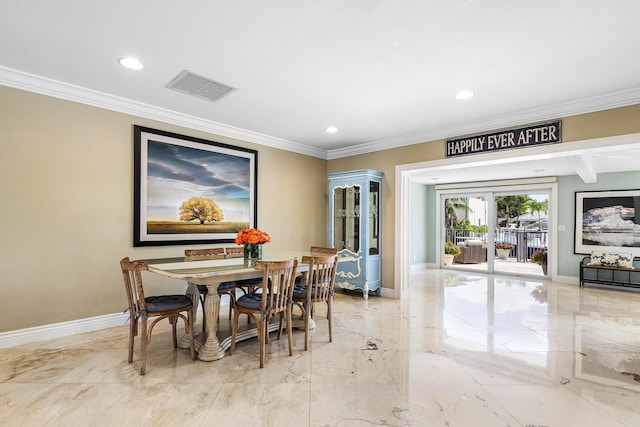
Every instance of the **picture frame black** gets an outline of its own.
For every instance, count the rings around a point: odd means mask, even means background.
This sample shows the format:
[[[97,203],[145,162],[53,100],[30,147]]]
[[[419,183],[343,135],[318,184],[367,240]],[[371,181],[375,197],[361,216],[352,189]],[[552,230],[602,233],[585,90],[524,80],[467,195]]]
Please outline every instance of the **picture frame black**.
[[[134,202],[133,247],[152,246],[233,243],[238,230],[257,227],[257,151],[246,148],[190,136],[134,125]]]
[[[604,253],[631,253],[635,256],[640,256],[640,190],[614,190],[610,191],[588,191],[575,193],[575,231],[574,254],[589,254],[593,251],[598,251]]]

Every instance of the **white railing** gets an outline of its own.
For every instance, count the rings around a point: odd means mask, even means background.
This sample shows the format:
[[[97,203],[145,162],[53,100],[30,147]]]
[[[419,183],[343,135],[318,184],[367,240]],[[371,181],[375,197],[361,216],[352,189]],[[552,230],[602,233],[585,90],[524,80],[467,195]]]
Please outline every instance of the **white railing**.
[[[496,231],[494,242],[508,242],[514,245],[514,249],[510,252],[510,257],[515,256],[518,262],[525,262],[529,260],[534,252],[542,248],[548,248],[548,231],[535,231],[520,229],[503,228]],[[471,239],[475,239],[484,241],[488,240],[486,233],[476,233],[466,230],[456,230],[444,229],[445,241],[450,241],[459,245],[465,241]]]

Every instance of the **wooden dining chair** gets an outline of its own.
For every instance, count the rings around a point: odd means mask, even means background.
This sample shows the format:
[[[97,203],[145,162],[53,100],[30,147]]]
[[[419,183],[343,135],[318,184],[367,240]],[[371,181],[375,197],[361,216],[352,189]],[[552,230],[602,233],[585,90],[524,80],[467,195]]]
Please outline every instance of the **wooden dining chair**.
[[[337,248],[322,247],[316,246],[311,246],[310,249],[310,253],[313,254],[325,254],[334,255],[338,253],[338,252]]]
[[[207,248],[205,249],[185,249],[184,253],[186,257],[196,260],[201,259],[225,259],[225,248]],[[233,307],[234,307],[236,297],[235,286],[233,282],[223,282],[218,285],[217,292],[220,297],[226,295],[230,298],[229,307],[229,318],[231,321]],[[199,293],[199,298],[201,303],[203,316],[203,332],[205,332],[206,326],[205,301],[208,291],[208,287],[205,285],[197,285]],[[219,312],[215,314],[219,316]]]
[[[325,255],[335,255],[339,252],[337,248],[323,247],[315,246],[311,246],[309,251],[311,256]],[[302,284],[306,281],[307,273],[299,274],[296,280],[296,284]]]
[[[154,327],[161,320],[167,318],[172,326],[174,348],[178,348],[177,335],[177,321],[179,317],[184,320],[186,332],[189,337],[189,342],[192,359],[196,359],[193,328],[193,312],[194,308],[192,300],[187,295],[173,295],[145,296],[141,272],[148,270],[148,266],[145,262],[137,261],[131,261],[126,257],[120,261],[129,307],[129,345],[128,362],[133,363],[134,337],[138,335],[138,320],[141,324],[140,329],[141,335],[140,339],[141,357],[140,375],[146,375],[146,361],[147,347],[151,340],[151,334]],[[149,326],[148,318],[155,318]]]
[[[249,293],[237,298],[234,314],[230,352],[230,356],[235,349],[235,344],[240,314],[247,314],[253,321],[257,327],[260,350],[260,368],[264,368],[265,346],[268,341],[268,327],[270,319],[275,315],[280,314],[278,333],[277,338],[280,339],[285,315],[289,349],[289,355],[293,356],[291,315],[294,278],[298,262],[296,258],[288,260],[272,262],[260,261],[256,262],[255,268],[263,270],[262,285],[262,293]]]
[[[324,302],[327,304],[327,313],[329,336],[329,342],[332,342],[332,303],[334,288],[334,284],[338,260],[338,256],[334,254],[329,256],[304,256],[301,263],[309,265],[309,274],[306,275],[306,282],[303,284],[296,284],[294,288],[293,297],[293,302],[302,309],[305,325],[305,342],[304,349],[307,350],[309,341],[309,324],[313,314],[313,307],[315,303]]]
[[[225,250],[225,254],[226,258],[234,258],[243,257],[244,255],[244,248],[241,246],[237,246],[233,247],[226,247]]]

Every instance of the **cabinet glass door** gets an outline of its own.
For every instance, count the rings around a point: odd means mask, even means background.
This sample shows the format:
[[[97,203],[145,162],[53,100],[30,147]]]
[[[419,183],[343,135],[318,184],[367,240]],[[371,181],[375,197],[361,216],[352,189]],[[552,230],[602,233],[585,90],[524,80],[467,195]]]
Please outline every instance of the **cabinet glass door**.
[[[360,186],[356,185],[355,186],[339,187],[334,188],[333,196],[334,202],[334,213],[333,211],[334,221],[333,246],[339,250],[346,249],[356,253],[360,250]]]
[[[370,182],[369,209],[368,239],[369,255],[375,255],[379,254],[379,231],[380,227],[379,218],[380,209],[379,196],[379,188],[380,184],[377,182]]]

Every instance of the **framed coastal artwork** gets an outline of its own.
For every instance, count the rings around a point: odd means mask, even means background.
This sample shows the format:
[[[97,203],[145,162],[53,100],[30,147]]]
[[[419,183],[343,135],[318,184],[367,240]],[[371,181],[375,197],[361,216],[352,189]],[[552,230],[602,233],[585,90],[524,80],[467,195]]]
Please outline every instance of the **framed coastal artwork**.
[[[257,185],[257,151],[231,145],[134,125],[134,203],[133,246],[151,246],[220,243],[232,243],[239,229],[255,228],[257,217],[256,191]]]
[[[640,256],[640,213],[640,195],[640,190],[622,190],[618,191],[606,191],[576,192],[575,197],[575,254],[590,254],[593,250],[605,253],[631,253],[635,256]]]

